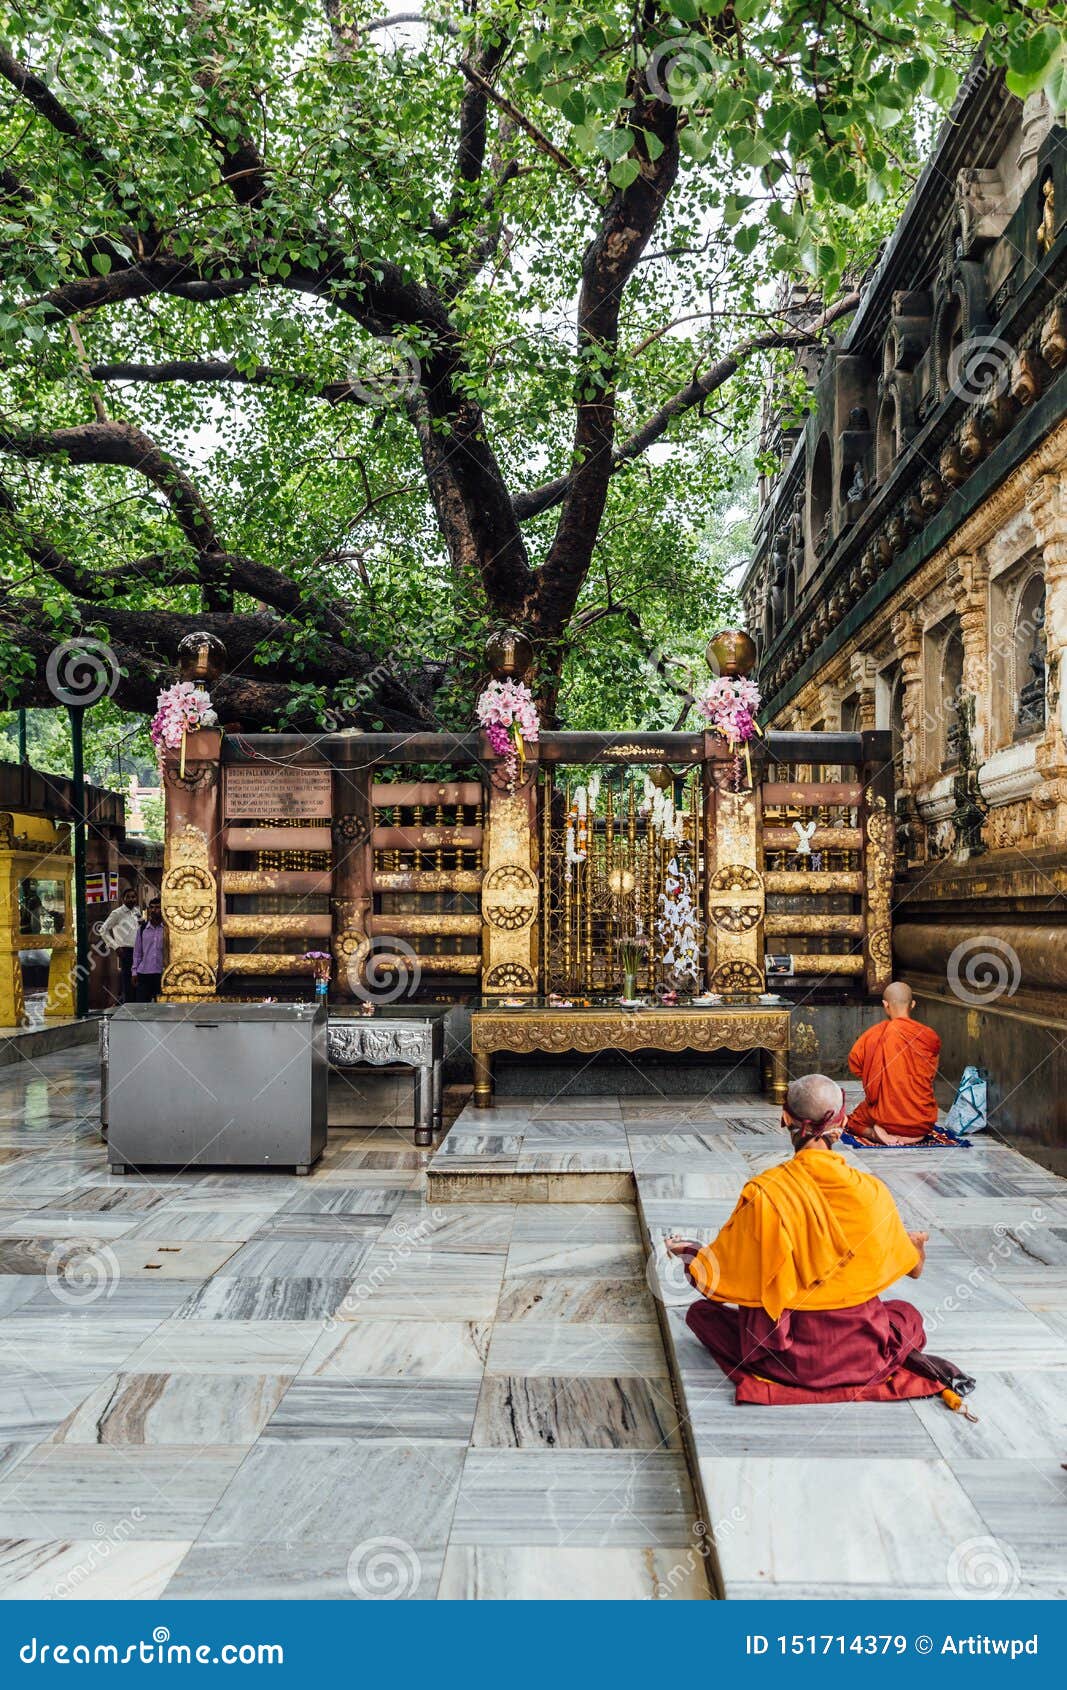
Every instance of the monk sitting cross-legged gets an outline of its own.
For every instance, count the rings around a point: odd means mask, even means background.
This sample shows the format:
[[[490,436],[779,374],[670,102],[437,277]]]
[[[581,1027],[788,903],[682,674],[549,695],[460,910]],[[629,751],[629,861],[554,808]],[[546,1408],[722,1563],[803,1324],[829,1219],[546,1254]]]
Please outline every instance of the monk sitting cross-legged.
[[[957,1377],[952,1365],[922,1355],[925,1333],[920,1312],[907,1301],[883,1301],[879,1295],[902,1276],[917,1278],[923,1269],[927,1234],[906,1232],[889,1189],[878,1179],[851,1166],[833,1147],[845,1127],[846,1109],[840,1086],[826,1076],[812,1075],[791,1083],[782,1120],[793,1143],[793,1157],[752,1178],[714,1242],[703,1247],[674,1237],[666,1241],[667,1252],[684,1260],[688,1277],[702,1298],[687,1309],[687,1324],[737,1386],[737,1401],[772,1403],[904,1398],[936,1394]]]
[[[912,1019],[914,1001],[910,987],[901,981],[887,985],[882,999],[886,1019],[862,1032],[849,1054],[849,1069],[863,1081],[865,1099],[851,1114],[847,1129],[855,1138],[888,1145],[913,1143],[925,1137],[937,1125],[938,1111],[933,1088],[941,1045],[940,1037],[930,1028]]]

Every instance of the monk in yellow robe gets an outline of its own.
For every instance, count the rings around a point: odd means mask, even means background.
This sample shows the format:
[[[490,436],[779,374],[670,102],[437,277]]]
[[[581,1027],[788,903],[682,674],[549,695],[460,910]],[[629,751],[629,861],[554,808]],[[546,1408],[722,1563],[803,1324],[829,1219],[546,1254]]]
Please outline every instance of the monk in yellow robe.
[[[736,1400],[769,1403],[901,1398],[937,1394],[948,1381],[931,1363],[955,1376],[951,1364],[922,1356],[926,1335],[919,1310],[904,1300],[883,1301],[880,1294],[901,1278],[921,1275],[928,1234],[907,1232],[888,1188],[877,1178],[852,1166],[833,1147],[845,1128],[847,1112],[841,1087],[825,1076],[811,1075],[790,1084],[782,1120],[793,1143],[793,1157],[747,1182],[732,1214],[713,1242],[704,1246],[676,1238],[666,1240],[667,1251],[685,1262],[689,1279],[702,1298],[687,1310],[687,1324],[738,1387]]]
[[[849,1118],[848,1131],[856,1138],[883,1144],[908,1144],[925,1137],[938,1122],[938,1109],[933,1089],[941,1046],[940,1038],[931,1028],[911,1018],[915,1003],[909,985],[900,981],[887,985],[883,998],[884,1020],[862,1033],[849,1054],[849,1070],[863,1081],[865,1097]]]

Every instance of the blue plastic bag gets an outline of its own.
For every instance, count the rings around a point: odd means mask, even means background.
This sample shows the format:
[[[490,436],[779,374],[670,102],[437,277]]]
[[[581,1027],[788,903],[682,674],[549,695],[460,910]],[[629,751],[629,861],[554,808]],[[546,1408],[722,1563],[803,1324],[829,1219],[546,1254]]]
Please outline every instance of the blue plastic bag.
[[[985,1129],[987,1125],[987,1075],[985,1070],[969,1064],[964,1069],[956,1096],[943,1124],[943,1130],[957,1137],[965,1137]]]

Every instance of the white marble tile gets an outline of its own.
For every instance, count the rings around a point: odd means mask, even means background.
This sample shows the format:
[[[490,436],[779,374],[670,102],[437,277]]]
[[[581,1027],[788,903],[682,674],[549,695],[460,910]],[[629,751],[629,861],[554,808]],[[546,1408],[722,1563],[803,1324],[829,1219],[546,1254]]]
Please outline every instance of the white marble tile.
[[[627,1546],[688,1541],[692,1525],[693,1504],[683,1458],[672,1452],[649,1451],[493,1450],[468,1452],[450,1537],[450,1547],[508,1545]]]
[[[159,1319],[112,1318],[106,1313],[107,1303],[102,1298],[99,1305],[91,1304],[81,1311],[47,1316],[26,1313],[25,1309],[15,1316],[0,1322],[0,1367],[49,1369],[59,1363],[64,1366],[118,1369],[145,1341],[159,1324]]]
[[[447,1551],[438,1595],[441,1600],[542,1601],[579,1600],[591,1601],[706,1600],[709,1594],[702,1558],[693,1543],[667,1547],[653,1541],[643,1546],[584,1548],[561,1546],[523,1547],[500,1545],[486,1547],[452,1546]]]
[[[644,1253],[639,1244],[585,1243],[566,1244],[513,1242],[507,1258],[506,1278],[529,1276],[542,1278],[587,1276],[602,1278],[635,1278],[643,1276],[645,1269]]]
[[[158,1326],[127,1359],[124,1372],[147,1373],[187,1373],[296,1374],[321,1332],[321,1321],[247,1321],[172,1319]]]
[[[826,1590],[857,1583],[892,1584],[899,1581],[944,1588],[948,1583],[950,1557],[959,1545],[986,1534],[984,1523],[945,1461],[867,1458],[837,1461],[813,1452],[804,1458],[702,1456],[700,1470],[728,1595],[733,1584],[814,1583]]]
[[[134,1446],[116,1448],[43,1443],[0,1483],[0,1539],[63,1540],[130,1536],[131,1521],[146,1540],[192,1541],[248,1453],[242,1448]]]
[[[23,1541],[0,1543],[0,1599],[22,1601],[73,1600],[101,1600],[124,1601],[152,1600],[160,1597],[191,1545],[187,1541],[163,1542],[116,1536],[69,1542]]]
[[[633,1375],[646,1378],[666,1378],[666,1363],[658,1327],[651,1325],[629,1325],[527,1320],[494,1326],[485,1369],[491,1374],[607,1377]]]
[[[245,1456],[242,1466],[200,1534],[200,1544],[347,1542],[354,1546],[369,1539],[399,1536],[415,1550],[445,1545],[466,1450],[461,1444],[405,1444],[378,1440],[322,1443],[301,1441],[259,1443]]]
[[[65,1444],[128,1445],[252,1445],[286,1393],[292,1378],[284,1375],[160,1373],[130,1373],[109,1379],[92,1391],[54,1433],[51,1441]]]
[[[359,1320],[323,1330],[303,1363],[300,1376],[380,1378],[452,1378],[481,1379],[488,1348],[490,1327],[488,1322],[405,1319],[389,1320]]]

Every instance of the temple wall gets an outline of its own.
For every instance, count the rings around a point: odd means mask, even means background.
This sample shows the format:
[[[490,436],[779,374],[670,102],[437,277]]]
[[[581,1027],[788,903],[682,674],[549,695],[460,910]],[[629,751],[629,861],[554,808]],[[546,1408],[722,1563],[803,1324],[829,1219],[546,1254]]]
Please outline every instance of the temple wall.
[[[784,730],[888,729],[892,735],[896,854],[893,967],[917,988],[921,1013],[942,1034],[942,1074],[953,1083],[968,1062],[988,1069],[994,1123],[1045,1159],[1067,1150],[1067,893],[1067,308],[1067,129],[1040,94],[1021,103],[979,65],[973,73],[876,271],[863,280],[859,309],[839,341],[804,365],[812,393],[806,421],[764,443],[781,452],[782,470],[764,483],[753,562],[741,587],[750,627],[762,629],[760,673],[773,727]]]

